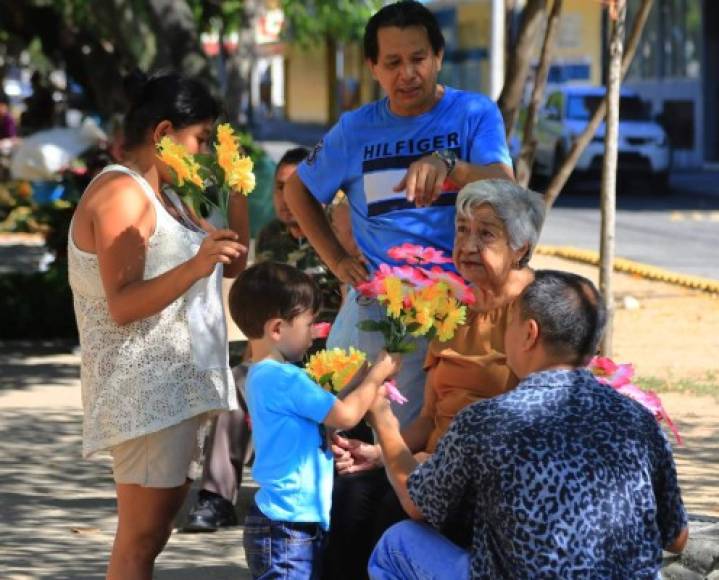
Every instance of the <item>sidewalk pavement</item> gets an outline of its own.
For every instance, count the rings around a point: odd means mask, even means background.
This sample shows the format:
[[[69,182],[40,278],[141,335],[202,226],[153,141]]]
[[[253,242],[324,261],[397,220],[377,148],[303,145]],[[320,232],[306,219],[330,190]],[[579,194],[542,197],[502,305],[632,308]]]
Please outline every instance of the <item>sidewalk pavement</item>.
[[[11,580],[42,579],[100,579],[104,577],[116,523],[114,490],[109,459],[86,461],[81,458],[81,429],[82,419],[79,378],[79,357],[72,353],[72,345],[60,343],[0,344],[0,519],[3,531],[0,541],[0,578]],[[250,578],[243,553],[241,527],[214,534],[174,534],[157,562],[155,578],[159,580],[222,580]],[[239,505],[243,510],[255,489],[251,486],[244,488]]]
[[[0,544],[1,577],[10,580],[49,579],[103,579],[116,524],[114,492],[109,459],[86,461],[81,458],[81,410],[78,354],[70,354],[72,345],[57,343],[0,344],[0,481],[0,519],[3,523],[3,535]],[[210,534],[173,534],[157,562],[155,576],[159,580],[225,580],[250,578],[242,547],[242,528],[237,527]],[[691,540],[683,557],[666,557],[663,577],[667,580],[718,579],[719,571],[719,519],[694,517],[691,522]],[[255,490],[247,472],[238,503],[238,514],[241,519]]]

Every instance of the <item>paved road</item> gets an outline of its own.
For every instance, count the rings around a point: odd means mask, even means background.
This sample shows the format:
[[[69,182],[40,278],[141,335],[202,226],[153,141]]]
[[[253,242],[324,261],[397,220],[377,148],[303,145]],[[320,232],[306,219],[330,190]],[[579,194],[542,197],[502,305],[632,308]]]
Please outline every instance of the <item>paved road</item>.
[[[715,279],[719,279],[719,172],[706,172],[698,175],[678,174],[672,178],[672,186],[670,195],[658,197],[651,192],[634,187],[629,191],[622,191],[618,196],[616,239],[616,255],[625,258],[658,266],[673,271]],[[547,245],[565,245],[594,250],[599,250],[600,221],[598,184],[585,184],[563,193],[548,217],[540,242]]]

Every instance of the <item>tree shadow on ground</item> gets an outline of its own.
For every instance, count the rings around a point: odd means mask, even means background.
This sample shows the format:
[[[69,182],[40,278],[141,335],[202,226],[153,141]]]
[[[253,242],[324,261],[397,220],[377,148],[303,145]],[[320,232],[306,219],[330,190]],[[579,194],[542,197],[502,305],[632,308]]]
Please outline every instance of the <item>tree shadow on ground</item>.
[[[76,344],[70,341],[57,340],[59,341],[0,341],[0,391],[9,390],[22,390],[35,386],[51,384],[64,385],[75,384],[79,378],[79,359],[72,354]]]
[[[114,487],[109,459],[86,461],[81,458],[81,412],[77,410],[2,408],[0,414],[0,518],[3,523],[3,577],[68,579],[103,578],[116,526]],[[200,535],[173,535],[165,551],[158,560],[155,577],[164,580],[201,577],[205,580],[239,578],[249,578],[243,561],[241,528],[234,528],[225,532]]]

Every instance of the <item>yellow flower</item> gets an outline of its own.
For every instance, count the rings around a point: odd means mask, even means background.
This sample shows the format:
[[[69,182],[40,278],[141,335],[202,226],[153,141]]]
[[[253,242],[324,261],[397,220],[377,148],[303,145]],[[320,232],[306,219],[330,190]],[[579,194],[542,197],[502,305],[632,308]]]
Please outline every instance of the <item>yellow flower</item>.
[[[338,348],[320,351],[311,356],[305,367],[310,377],[327,390],[338,392],[348,384],[352,378],[365,362],[367,355],[351,346],[348,351]]]
[[[404,320],[406,325],[416,323],[420,327],[410,333],[415,336],[424,336],[431,328],[435,321],[434,310],[430,301],[423,299],[421,295],[411,294],[409,300],[411,307],[410,311]]]
[[[402,281],[399,277],[393,276],[388,276],[383,280],[386,293],[378,295],[378,299],[386,303],[387,311],[390,316],[397,318],[400,316],[403,305],[403,286]]]
[[[232,191],[241,191],[245,196],[253,191],[255,186],[255,177],[253,173],[253,162],[248,156],[240,156],[238,140],[229,124],[220,124],[217,130],[217,139],[215,146],[218,164],[224,172],[225,182]]]
[[[178,186],[182,187],[187,181],[199,187],[203,187],[204,184],[199,172],[200,167],[193,157],[183,145],[177,143],[167,136],[162,138],[157,147],[158,157],[173,170],[176,176]]]
[[[455,307],[449,309],[443,320],[437,322],[435,326],[437,330],[437,337],[440,342],[447,341],[453,337],[457,327],[465,322],[466,318],[466,307],[457,305],[456,300],[454,306]]]

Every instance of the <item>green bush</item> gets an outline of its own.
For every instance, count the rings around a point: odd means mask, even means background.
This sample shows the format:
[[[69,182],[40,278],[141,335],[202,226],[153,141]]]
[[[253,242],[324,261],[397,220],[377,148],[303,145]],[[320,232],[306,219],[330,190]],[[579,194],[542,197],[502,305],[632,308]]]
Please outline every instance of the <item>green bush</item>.
[[[37,272],[29,274],[19,273],[0,274],[0,294],[3,298],[0,302],[0,339],[35,339],[68,338],[77,340],[77,331],[70,288],[68,283],[66,263],[62,260],[53,264],[47,272]]]

